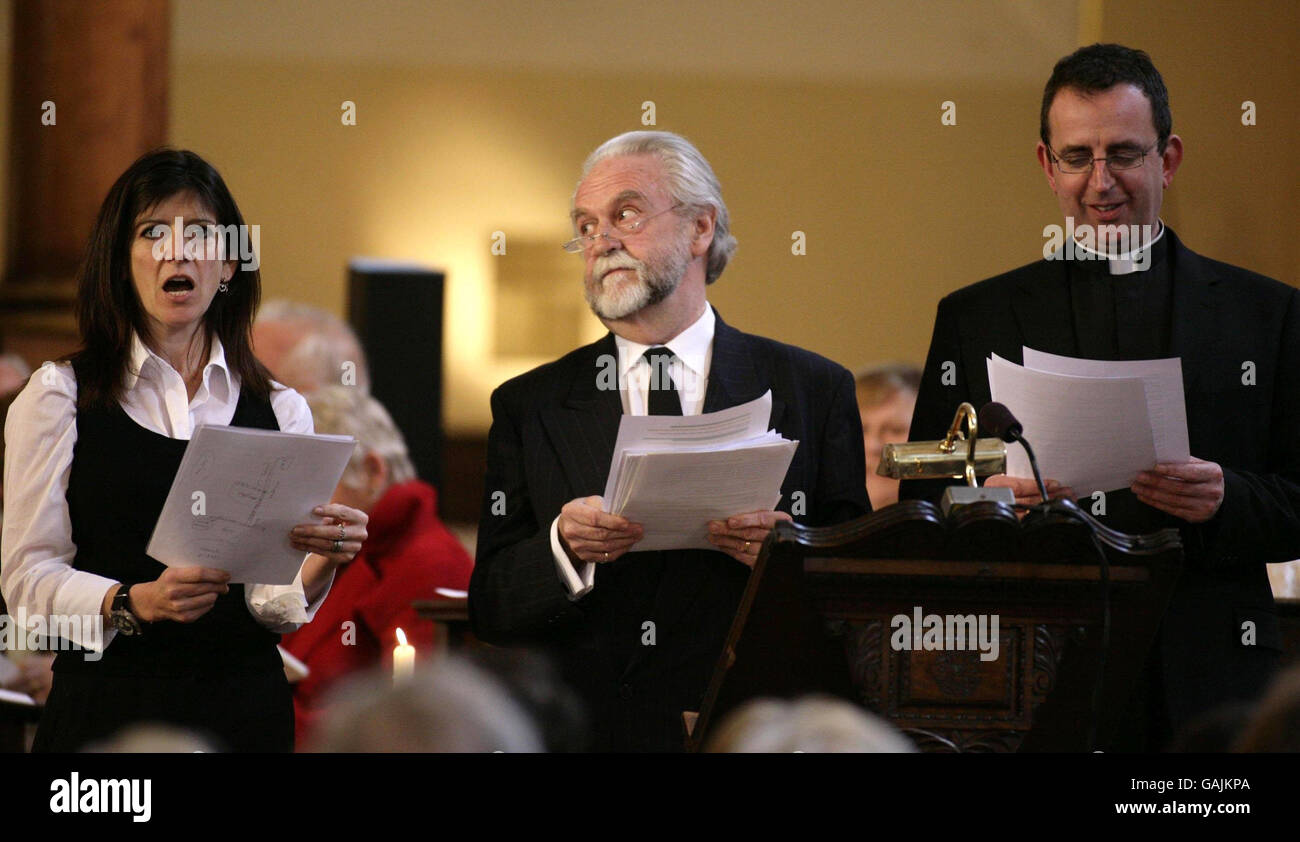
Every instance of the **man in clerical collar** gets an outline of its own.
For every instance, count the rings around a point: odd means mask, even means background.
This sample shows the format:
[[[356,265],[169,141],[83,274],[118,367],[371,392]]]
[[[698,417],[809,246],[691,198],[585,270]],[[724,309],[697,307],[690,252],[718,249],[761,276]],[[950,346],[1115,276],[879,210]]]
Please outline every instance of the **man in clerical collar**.
[[[1293,287],[1193,253],[1159,217],[1162,200],[1184,158],[1183,142],[1173,131],[1168,91],[1146,53],[1115,44],[1093,44],[1059,60],[1043,92],[1037,159],[1064,215],[1064,226],[1047,226],[1044,259],[954,292],[941,300],[910,434],[911,440],[941,439],[960,401],[982,405],[991,399],[985,360],[991,353],[1020,363],[1024,346],[1060,355],[1107,360],[1182,358],[1191,460],[1184,463],[1154,465],[1138,474],[1129,490],[1068,488],[1048,478],[1052,496],[1075,496],[1110,526],[1135,534],[1176,526],[1183,538],[1185,565],[1149,655],[1144,680],[1132,700],[1129,731],[1111,737],[1110,746],[1158,749],[1193,718],[1231,700],[1256,697],[1276,664],[1281,642],[1265,566],[1300,556],[1300,333],[1300,296]],[[986,484],[1011,487],[1022,504],[1039,502],[1032,478],[998,476]],[[938,497],[945,483],[903,482],[902,497]]]
[[[707,299],[707,288],[721,276],[736,245],[718,180],[704,156],[684,138],[667,132],[631,132],[605,142],[588,157],[569,211],[575,237],[563,246],[581,260],[587,303],[610,332],[603,339],[504,383],[492,394],[486,485],[468,606],[475,633],[489,643],[529,643],[549,649],[589,707],[594,749],[670,751],[684,748],[684,713],[698,710],[755,560],[769,532],[784,519],[822,527],[870,512],[865,487],[863,438],[854,395],[854,379],[846,369],[814,353],[739,331],[725,323]],[[771,391],[770,428],[799,443],[772,511],[741,512],[697,527],[712,549],[642,551],[643,527],[607,510],[602,499],[622,415],[697,415],[746,403]],[[693,515],[666,501],[664,508],[688,524]]]

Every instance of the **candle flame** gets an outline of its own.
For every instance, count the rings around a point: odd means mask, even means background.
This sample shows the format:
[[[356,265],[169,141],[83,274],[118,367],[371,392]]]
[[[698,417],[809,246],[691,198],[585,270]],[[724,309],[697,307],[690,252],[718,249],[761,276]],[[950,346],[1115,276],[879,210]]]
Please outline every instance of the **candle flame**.
[[[399,645],[405,646],[408,645],[406,637],[402,629],[399,626],[396,630],[396,636],[398,640]]]

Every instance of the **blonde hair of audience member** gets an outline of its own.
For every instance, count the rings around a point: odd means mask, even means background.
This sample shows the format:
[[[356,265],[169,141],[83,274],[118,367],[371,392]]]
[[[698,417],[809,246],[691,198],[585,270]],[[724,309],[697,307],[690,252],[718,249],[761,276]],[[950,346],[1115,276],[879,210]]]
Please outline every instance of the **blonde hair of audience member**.
[[[1288,668],[1277,675],[1259,703],[1253,715],[1243,730],[1233,748],[1237,752],[1300,752],[1300,663]]]
[[[298,391],[305,396],[318,389],[333,385],[348,385],[368,393],[370,389],[370,378],[366,356],[354,331],[335,315],[319,308],[283,299],[275,299],[265,303],[259,310],[252,332],[254,353],[278,381]],[[354,383],[345,379],[349,371],[355,376]]]
[[[125,727],[105,740],[88,744],[81,752],[86,753],[213,753],[222,750],[201,735],[177,726],[159,723],[140,723]]]
[[[728,715],[708,741],[706,751],[714,753],[910,753],[916,750],[910,741],[884,720],[856,705],[840,699],[814,696],[792,701],[767,699],[752,700]]]
[[[536,728],[520,705],[511,699],[500,683],[468,662],[455,656],[446,656],[427,666],[419,665],[411,677],[395,684],[391,671],[373,671],[347,681],[330,695],[326,716],[311,742],[310,751],[331,753],[482,752],[539,752],[544,749]]]
[[[863,431],[866,460],[867,488],[873,511],[898,502],[900,481],[876,474],[884,444],[907,441],[913,412],[921,378],[921,370],[917,367],[903,362],[868,368],[856,376],[856,391]]]
[[[389,414],[378,400],[356,387],[331,386],[306,395],[312,413],[315,431],[319,434],[349,435],[357,439],[357,444],[333,496],[333,500],[369,513],[390,486],[416,479],[416,473],[403,437]]]

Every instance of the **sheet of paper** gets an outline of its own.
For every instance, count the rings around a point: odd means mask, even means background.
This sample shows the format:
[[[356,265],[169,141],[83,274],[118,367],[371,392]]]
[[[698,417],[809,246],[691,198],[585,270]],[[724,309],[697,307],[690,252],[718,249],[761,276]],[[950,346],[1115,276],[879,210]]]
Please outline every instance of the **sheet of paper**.
[[[798,444],[766,429],[771,412],[771,391],[756,400],[718,412],[692,416],[623,416],[604,496],[605,508],[643,525],[644,535],[635,550],[714,548],[707,538],[707,522],[753,511],[771,510],[781,501],[780,487]]]
[[[310,670],[308,666],[289,652],[283,646],[277,645],[277,649],[281,657],[286,678],[289,683],[297,683],[310,676]]]
[[[4,703],[32,707],[36,707],[37,704],[33,697],[24,693],[0,688],[0,703]]]
[[[1054,479],[1072,488],[1079,496],[1129,487],[1138,472],[1155,465],[1155,449],[1142,378],[1093,378],[1054,374],[1023,367],[994,355],[987,362],[992,398],[1008,407],[1024,427],[1024,437],[1033,445],[1044,479]],[[1019,444],[1008,444],[1007,474],[1019,477],[1033,477],[1027,455]]]
[[[1024,366],[1037,370],[1073,376],[1139,378],[1143,381],[1158,462],[1185,462],[1191,459],[1180,358],[1128,361],[1103,361],[1060,356],[1023,347]]]
[[[330,499],[354,448],[354,439],[346,436],[299,435],[258,429],[201,425],[190,440],[146,551],[148,555],[168,566],[203,566],[227,570],[232,573],[231,583],[291,584],[306,556],[290,544],[289,532],[295,525],[320,521],[310,510]]]

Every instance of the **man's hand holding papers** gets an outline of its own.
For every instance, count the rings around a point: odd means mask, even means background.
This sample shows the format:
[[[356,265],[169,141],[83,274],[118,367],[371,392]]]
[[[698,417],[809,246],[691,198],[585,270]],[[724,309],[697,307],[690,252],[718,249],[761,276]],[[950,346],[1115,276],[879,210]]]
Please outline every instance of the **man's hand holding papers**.
[[[615,560],[628,551],[644,534],[641,525],[633,523],[622,517],[604,512],[602,498],[598,496],[573,499],[562,507],[558,523],[558,532],[563,547],[570,557],[579,561],[601,563]]]
[[[709,526],[709,541],[719,549],[749,567],[753,567],[763,542],[779,520],[792,521],[792,517],[788,513],[777,511],[762,511],[733,516],[724,521],[710,521]]]
[[[562,508],[558,526],[562,545],[572,560],[599,563],[614,561],[632,549],[644,535],[643,527],[622,517],[604,512],[602,499],[599,495],[572,500]],[[719,550],[752,568],[763,542],[778,521],[792,521],[790,514],[778,511],[759,511],[732,516],[724,520],[710,520],[708,540]]]
[[[765,538],[777,522],[791,517],[774,509],[781,498],[780,487],[798,444],[768,429],[772,401],[770,391],[758,399],[722,411],[694,416],[623,416],[604,496],[573,499],[562,508],[556,530],[569,557],[584,562],[612,562],[628,551],[697,548],[716,549],[751,567]]]
[[[1040,447],[1040,462],[1045,473],[1057,471],[1086,494],[1128,486],[1140,502],[1192,523],[1208,522],[1218,511],[1225,495],[1222,466],[1190,456],[1180,360],[1100,361],[1057,356],[1022,347],[1023,368],[993,355],[988,364],[993,399],[1011,402]],[[998,476],[985,484],[1013,487],[1019,502],[1038,503],[1033,480]],[[1028,475],[1027,463],[1019,449],[1008,453],[1009,470],[1018,476]],[[1050,496],[1057,497],[1052,480],[1045,480]],[[1069,488],[1058,496],[1074,496]]]
[[[1131,489],[1141,502],[1192,523],[1201,523],[1210,520],[1218,511],[1224,499],[1224,480],[1222,468],[1219,464],[1192,457],[1187,463],[1157,464],[1152,470],[1139,473]]]

